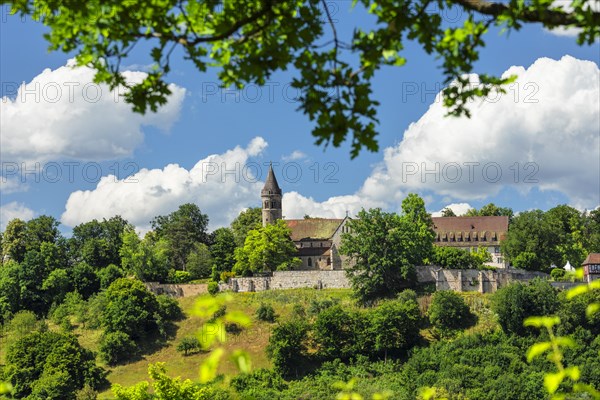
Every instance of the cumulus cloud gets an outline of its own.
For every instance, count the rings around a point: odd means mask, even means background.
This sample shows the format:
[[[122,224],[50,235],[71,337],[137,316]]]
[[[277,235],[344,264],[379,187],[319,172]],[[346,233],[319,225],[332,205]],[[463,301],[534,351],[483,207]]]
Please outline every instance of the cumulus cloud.
[[[5,204],[0,206],[0,231],[4,231],[8,223],[13,219],[18,218],[26,221],[34,218],[35,212],[24,205],[15,201]]]
[[[543,28],[548,32],[554,35],[559,36],[576,37],[582,32],[582,28],[572,28],[558,27],[553,29],[549,29]],[[565,12],[572,12],[573,8],[571,5],[571,0],[555,0],[552,5],[556,7],[562,8]],[[596,12],[600,12],[600,0],[587,0],[584,4],[583,9],[590,9]]]
[[[472,119],[444,117],[446,111],[440,101],[435,101],[420,119],[409,126],[399,144],[385,149],[382,162],[375,166],[370,175],[355,193],[331,197],[323,201],[294,192],[283,193],[283,215],[287,218],[301,218],[306,216],[343,218],[347,213],[354,215],[362,208],[378,207],[399,212],[401,203],[408,192],[419,192],[428,204],[447,204],[458,216],[471,207],[468,201],[489,199],[505,188],[514,188],[525,193],[534,188],[541,191],[554,190],[565,194],[574,206],[591,209],[599,204],[600,158],[600,114],[599,69],[595,63],[566,56],[559,60],[541,58],[528,68],[510,67],[504,75],[518,74],[518,80],[507,89],[507,93],[472,104]],[[70,227],[95,218],[110,217],[118,213],[143,230],[154,216],[173,212],[181,203],[194,202],[211,217],[211,228],[229,224],[243,208],[259,203],[259,197],[266,171],[263,165],[248,160],[261,154],[268,144],[259,137],[252,140],[245,148],[239,147],[219,155],[212,155],[200,161],[190,171],[176,164],[153,170],[144,169],[126,180],[117,180],[114,176],[103,177],[94,190],[73,192],[68,201],[61,221]],[[253,164],[257,168],[244,168]]]
[[[472,119],[444,117],[446,111],[438,97],[425,114],[405,131],[402,141],[396,146],[385,149],[383,162],[369,177],[361,190],[372,197],[393,199],[397,194],[409,191],[428,192],[454,200],[471,200],[488,198],[498,194],[504,187],[513,187],[525,194],[534,187],[543,190],[556,190],[566,195],[574,205],[589,207],[598,205],[600,173],[600,94],[599,69],[595,63],[566,56],[559,60],[541,58],[528,68],[511,67],[503,75],[517,75],[518,79],[506,92],[471,105]],[[476,75],[472,80],[477,84]]]
[[[164,215],[176,210],[183,203],[196,203],[203,212],[209,215],[211,229],[229,224],[241,211],[249,206],[260,203],[259,194],[267,171],[264,165],[249,160],[260,155],[267,146],[267,142],[261,137],[256,137],[244,148],[239,146],[222,154],[211,155],[199,161],[189,170],[176,164],[170,164],[161,169],[143,169],[128,178],[120,180],[111,175],[102,177],[94,190],[72,192],[68,199],[60,221],[71,227],[93,219],[108,218],[115,215],[120,215],[136,226],[141,232],[149,229],[149,223],[155,216]]]
[[[61,159],[91,160],[96,161],[128,157],[143,141],[143,126],[153,126],[167,132],[178,117],[185,93],[184,89],[173,84],[169,86],[172,92],[167,103],[155,113],[150,112],[143,116],[132,112],[131,107],[119,94],[125,93],[122,87],[110,92],[108,86],[93,84],[94,70],[86,67],[74,67],[71,59],[67,64],[54,70],[46,69],[28,83],[18,84],[5,82],[7,97],[3,97],[0,106],[2,134],[0,140],[2,159],[6,161],[20,161],[40,162]],[[136,71],[125,71],[123,74],[128,82],[135,83],[143,80],[147,73]]]
[[[460,216],[464,215],[467,211],[473,208],[470,204],[466,203],[453,203],[444,207],[438,211],[433,212],[431,213],[433,217],[441,217],[442,215],[443,210],[447,208],[453,211],[456,216]]]
[[[303,152],[298,150],[296,150],[291,153],[291,154],[282,157],[282,160],[287,162],[288,161],[295,161],[307,158],[307,155]]]

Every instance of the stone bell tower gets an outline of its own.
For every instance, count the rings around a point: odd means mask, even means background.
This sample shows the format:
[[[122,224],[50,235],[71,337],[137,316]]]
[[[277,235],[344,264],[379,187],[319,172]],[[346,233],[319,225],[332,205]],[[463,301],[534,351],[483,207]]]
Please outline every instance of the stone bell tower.
[[[272,163],[269,167],[268,174],[263,189],[261,190],[262,208],[262,222],[263,226],[274,222],[279,219],[282,219],[282,192],[279,187],[272,168]]]

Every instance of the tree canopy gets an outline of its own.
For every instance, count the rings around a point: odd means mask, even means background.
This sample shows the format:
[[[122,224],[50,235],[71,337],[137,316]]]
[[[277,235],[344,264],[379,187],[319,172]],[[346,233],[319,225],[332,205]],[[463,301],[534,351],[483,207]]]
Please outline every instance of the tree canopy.
[[[358,218],[347,223],[351,233],[342,233],[342,243],[339,251],[352,259],[347,271],[356,296],[364,302],[378,298],[392,296],[402,289],[414,283],[415,273],[414,267],[432,256],[434,235],[431,217],[426,211],[423,200],[415,194],[409,194],[402,202],[402,214],[387,213],[379,209],[362,210],[358,214]]]
[[[372,94],[372,80],[376,72],[384,66],[403,66],[406,62],[403,51],[412,41],[440,61],[446,84],[455,83],[444,89],[444,103],[452,115],[471,115],[466,105],[469,99],[487,94],[514,79],[479,74],[480,85],[470,85],[468,74],[472,73],[491,28],[496,27],[506,32],[519,30],[526,24],[538,23],[547,28],[580,28],[576,43],[591,45],[600,35],[600,14],[585,1],[558,2],[551,0],[413,0],[391,1],[355,0],[347,7],[361,8],[373,16],[374,22],[364,17],[348,38],[338,32],[328,1],[322,0],[271,1],[247,0],[232,2],[175,0],[150,3],[138,0],[123,2],[116,0],[83,3],[30,0],[9,2],[13,12],[39,19],[50,29],[45,35],[51,50],[75,53],[78,65],[91,66],[97,70],[95,80],[114,87],[121,85],[128,88],[125,97],[135,111],[155,110],[167,101],[170,90],[166,78],[171,69],[171,56],[176,48],[203,73],[210,67],[216,68],[223,86],[264,85],[274,72],[293,68],[296,73],[290,84],[301,92],[299,109],[316,123],[312,133],[317,143],[337,146],[350,138],[352,158],[364,148],[376,152],[377,103]],[[148,49],[154,66],[141,83],[128,83],[119,70],[136,46]],[[455,6],[462,17],[452,22],[444,17]]]
[[[298,264],[300,260],[295,255],[297,251],[295,246],[290,237],[290,231],[284,220],[278,220],[274,223],[248,232],[244,246],[236,249],[235,254],[236,262],[233,271],[241,275],[247,276],[257,272],[281,270],[287,270]]]

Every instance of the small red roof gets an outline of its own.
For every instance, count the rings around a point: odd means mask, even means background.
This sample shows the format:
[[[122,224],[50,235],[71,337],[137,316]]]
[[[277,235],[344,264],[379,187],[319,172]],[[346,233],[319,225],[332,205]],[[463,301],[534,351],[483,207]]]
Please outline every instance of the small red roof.
[[[583,265],[600,264],[600,253],[589,253],[589,254],[583,263]]]

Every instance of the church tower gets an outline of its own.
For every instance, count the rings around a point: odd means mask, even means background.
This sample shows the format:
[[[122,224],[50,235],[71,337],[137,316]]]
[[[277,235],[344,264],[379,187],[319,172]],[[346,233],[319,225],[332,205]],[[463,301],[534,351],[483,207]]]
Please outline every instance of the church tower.
[[[262,222],[264,226],[282,218],[282,192],[279,187],[272,168],[270,164],[265,184],[261,192],[262,206]]]

